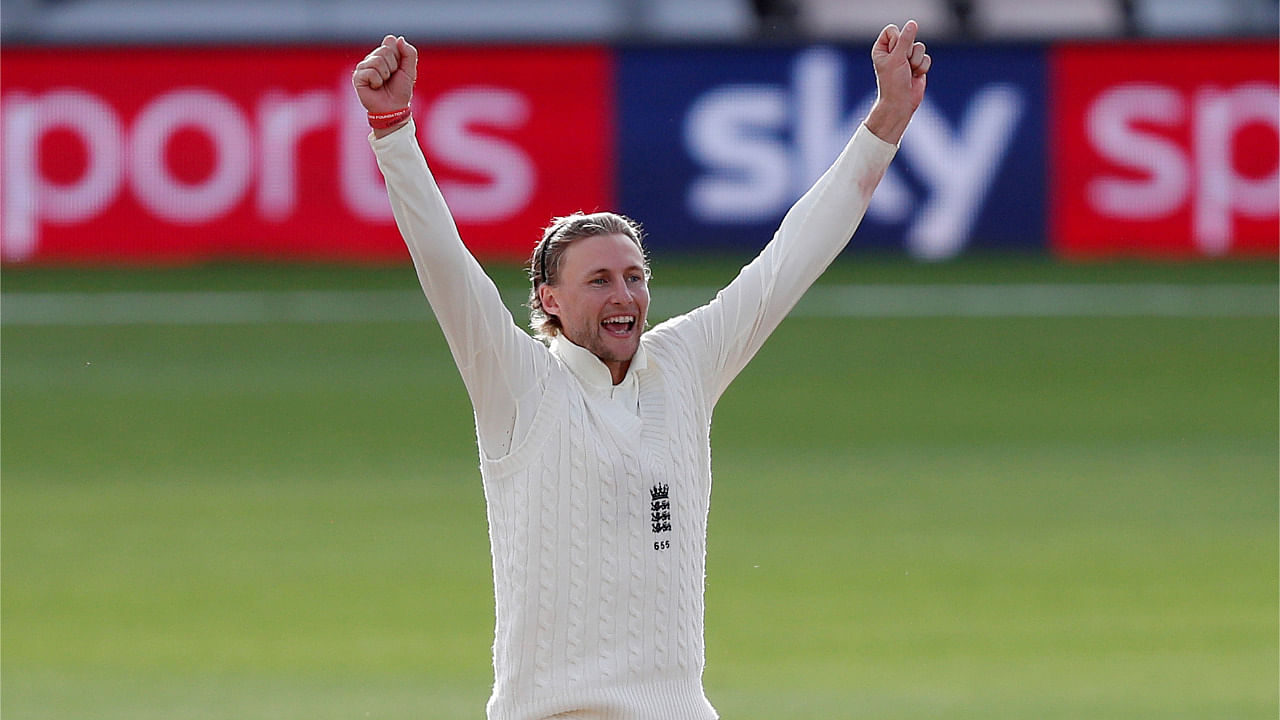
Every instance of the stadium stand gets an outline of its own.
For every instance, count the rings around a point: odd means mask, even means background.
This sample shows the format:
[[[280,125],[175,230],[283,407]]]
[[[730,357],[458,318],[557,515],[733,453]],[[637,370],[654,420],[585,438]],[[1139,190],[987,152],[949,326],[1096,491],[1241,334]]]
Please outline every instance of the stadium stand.
[[[22,21],[25,37],[48,42],[139,42],[196,41],[209,42],[324,39],[329,40],[365,40],[391,29],[426,40],[450,41],[607,39],[616,36],[629,25],[631,4],[608,0],[383,0],[374,14],[367,3],[350,0],[191,0],[179,3],[168,0],[64,0],[60,2],[37,2],[25,18],[6,18],[6,32],[13,21]]]
[[[381,0],[375,13],[362,0],[5,0],[0,26],[0,41],[21,44],[115,43],[144,44],[265,42],[364,42],[392,28],[423,42],[513,42],[748,41],[760,38],[805,39],[851,39],[871,36],[886,24],[914,16],[932,38],[999,40],[1112,37],[1126,35],[1160,37],[1277,36],[1278,0]]]
[[[1200,0],[1194,3],[1183,0],[1132,0],[1132,10],[1136,29],[1139,34],[1150,36],[1212,36],[1234,34],[1277,34],[1280,17],[1277,3],[1271,0]]]
[[[1019,38],[1046,39],[1063,36],[1082,37],[1103,37],[1123,35],[1126,29],[1126,18],[1122,4],[1113,0],[1073,0],[1066,2],[1059,0],[975,0],[971,6],[970,27],[975,35],[984,38]]]
[[[903,18],[914,18],[935,37],[956,34],[959,28],[953,4],[947,0],[802,0],[797,7],[797,28],[804,36],[816,38],[873,37],[889,22],[901,23]]]
[[[640,5],[643,11],[638,18],[646,36],[676,40],[739,40],[752,38],[759,32],[760,24],[757,13],[751,4],[738,0],[702,0],[696,3],[685,0],[653,0]]]

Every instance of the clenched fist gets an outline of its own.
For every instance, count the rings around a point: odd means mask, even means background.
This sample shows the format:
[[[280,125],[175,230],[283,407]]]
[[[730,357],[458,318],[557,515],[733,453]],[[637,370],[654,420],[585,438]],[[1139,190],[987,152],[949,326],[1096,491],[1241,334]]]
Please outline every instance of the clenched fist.
[[[387,35],[381,44],[356,65],[352,79],[359,100],[370,114],[385,114],[408,107],[416,79],[418,51],[402,37]],[[396,128],[387,128],[388,132]]]

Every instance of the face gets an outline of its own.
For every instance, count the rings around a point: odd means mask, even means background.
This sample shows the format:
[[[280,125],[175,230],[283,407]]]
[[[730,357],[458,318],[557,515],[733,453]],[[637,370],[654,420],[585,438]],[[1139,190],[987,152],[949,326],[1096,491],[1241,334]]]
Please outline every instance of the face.
[[[647,315],[649,297],[643,255],[633,241],[621,233],[577,239],[568,245],[560,261],[559,276],[555,285],[542,285],[539,289],[544,309],[559,318],[566,338],[595,354],[610,368],[615,383],[620,382],[637,350]]]

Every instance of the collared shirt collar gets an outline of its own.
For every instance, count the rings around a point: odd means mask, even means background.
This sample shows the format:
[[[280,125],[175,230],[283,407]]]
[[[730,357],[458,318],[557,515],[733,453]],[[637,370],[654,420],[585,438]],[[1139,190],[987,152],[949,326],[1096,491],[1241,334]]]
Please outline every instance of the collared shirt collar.
[[[647,368],[647,356],[643,341],[639,346],[621,383],[614,387],[610,369],[593,353],[566,339],[563,334],[557,333],[550,343],[550,351],[566,364],[569,368],[584,384],[596,389],[610,393],[624,386],[631,388],[637,387],[636,373]]]

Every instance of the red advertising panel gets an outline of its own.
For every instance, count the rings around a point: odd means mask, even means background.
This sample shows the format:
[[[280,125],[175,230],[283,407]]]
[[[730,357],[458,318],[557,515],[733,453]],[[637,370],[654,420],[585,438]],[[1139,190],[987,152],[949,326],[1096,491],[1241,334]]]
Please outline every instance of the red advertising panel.
[[[219,49],[16,49],[3,52],[5,80],[0,99],[2,169],[0,176],[0,251],[5,262],[182,262],[236,258],[386,261],[406,258],[367,139],[368,125],[350,83],[351,68],[369,49]],[[426,48],[421,56],[414,110],[419,138],[467,243],[482,257],[525,258],[550,216],[613,205],[611,66],[604,48]]]
[[[1277,255],[1280,233],[1280,60],[1274,42],[1190,45],[1075,45],[1058,48],[1051,61],[1053,104],[1051,108],[1051,230],[1055,252],[1069,257],[1130,256],[1198,257]]]

